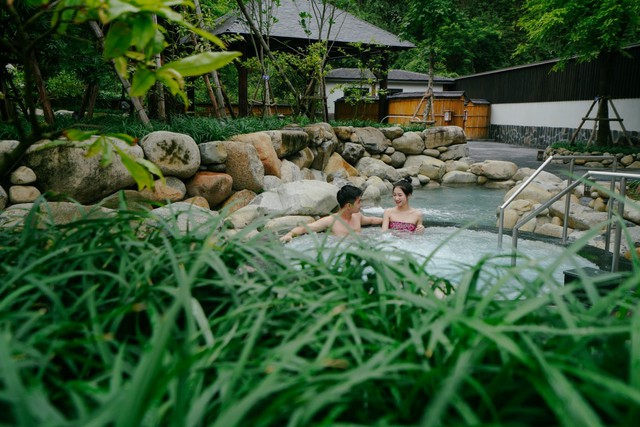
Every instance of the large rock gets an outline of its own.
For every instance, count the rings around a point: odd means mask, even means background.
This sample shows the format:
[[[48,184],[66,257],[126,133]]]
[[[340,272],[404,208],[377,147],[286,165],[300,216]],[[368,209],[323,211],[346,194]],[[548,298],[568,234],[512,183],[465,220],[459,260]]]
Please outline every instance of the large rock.
[[[10,178],[10,183],[17,185],[21,185],[32,184],[36,182],[37,178],[35,172],[31,169],[25,166],[20,166],[11,173]]]
[[[326,141],[332,141],[334,146],[338,143],[338,139],[331,125],[327,123],[316,123],[309,125],[305,126],[303,130],[306,132],[309,137],[309,144],[314,147],[318,147]]]
[[[2,210],[6,207],[8,200],[8,195],[4,189],[0,185],[0,210]]]
[[[160,202],[177,202],[183,200],[187,192],[185,184],[179,178],[169,176],[165,178],[164,183],[159,179],[154,182],[154,189],[146,188],[139,193],[145,199],[149,201]]]
[[[214,207],[219,205],[225,201],[232,193],[233,180],[231,176],[225,173],[219,173],[203,171],[196,173],[191,180],[187,182],[186,186],[189,196],[200,196],[207,200],[209,206]]]
[[[202,165],[221,164],[225,163],[227,156],[226,150],[222,141],[210,141],[198,145],[200,152]]]
[[[199,169],[201,161],[199,148],[192,137],[188,135],[173,132],[163,131],[155,131],[147,135],[140,141],[140,145],[144,151],[146,159],[157,165],[164,175],[186,178],[190,177]]]
[[[332,140],[331,139],[322,141],[316,145],[311,149],[314,155],[314,159],[312,163],[311,167],[318,170],[323,170],[327,165],[331,156],[334,152],[336,148],[338,143],[337,138]]]
[[[153,228],[160,228],[169,226],[174,228],[168,231],[172,234],[178,233],[182,235],[190,234],[200,238],[208,237],[221,227],[221,222],[216,219],[218,212],[202,208],[194,204],[182,202],[179,202],[155,209],[150,212],[150,218],[146,220],[140,230],[141,235]]]
[[[229,215],[238,210],[248,205],[256,198],[257,194],[249,190],[245,189],[235,193],[224,202],[223,208],[226,212],[228,216]]]
[[[487,160],[482,162],[472,164],[469,171],[479,176],[484,176],[492,180],[507,180],[512,178],[518,170],[516,163],[505,161],[491,160]]]
[[[289,130],[276,130],[263,132],[271,136],[271,141],[278,158],[282,159],[300,151],[309,145],[309,138],[306,132],[301,129],[293,129]]]
[[[451,171],[444,174],[442,178],[442,184],[455,185],[467,185],[471,184],[475,185],[477,182],[477,175],[468,172],[456,171]]]
[[[380,130],[372,127],[355,128],[355,134],[358,138],[358,142],[370,153],[375,154],[379,154],[384,153],[391,143]]]
[[[290,156],[285,159],[291,162],[298,166],[299,169],[307,168],[311,166],[314,160],[315,156],[313,152],[309,147],[305,147],[305,148],[294,154]]]
[[[355,143],[351,142],[346,142],[342,151],[341,156],[348,162],[352,165],[355,165],[357,162],[363,155],[365,151],[364,147],[360,144]]]
[[[287,215],[327,215],[337,207],[336,193],[338,189],[334,185],[324,182],[313,180],[304,180],[284,184],[277,189],[260,194],[246,207],[253,206],[259,208],[259,211],[270,214]]]
[[[30,203],[35,201],[41,194],[39,190],[35,186],[18,185],[14,185],[9,188],[9,199],[12,204]]]
[[[85,206],[77,203],[65,202],[45,202],[38,205],[38,207],[33,218],[34,222],[30,222],[29,226],[34,225],[40,228],[51,225],[62,225],[82,219],[111,217],[115,215],[115,211],[103,207],[95,206]],[[0,227],[23,227],[25,219],[35,205],[32,203],[10,205],[4,212],[0,213]]]
[[[281,163],[271,141],[271,136],[264,132],[256,132],[254,133],[238,135],[231,137],[231,141],[238,141],[252,144],[254,146],[263,165],[265,175],[272,175],[280,177],[281,171]]]
[[[364,157],[359,160],[355,166],[359,173],[367,177],[376,176],[394,182],[401,178],[400,173],[394,168],[384,163],[383,161],[369,157]]]
[[[231,141],[224,141],[223,144],[228,154],[226,162],[226,171],[233,179],[233,189],[237,191],[244,189],[248,189],[258,193],[263,190],[264,182],[264,167],[254,146],[243,142]]]
[[[568,226],[574,229],[581,230],[588,230],[599,224],[602,226],[602,223],[607,220],[607,212],[597,212],[589,208],[583,206],[577,203],[571,203],[569,209]],[[549,209],[552,215],[557,217],[564,221],[565,203],[563,200],[557,201],[550,206]]]
[[[347,162],[338,154],[334,153],[329,160],[329,161],[323,171],[329,178],[331,180],[334,175],[341,171],[347,176],[356,176],[359,174],[357,169],[356,169]]]
[[[393,127],[384,128],[380,128],[380,130],[387,139],[392,140],[393,140],[400,137],[404,134],[404,130],[401,127],[397,126],[391,126]]]
[[[549,192],[549,191],[540,185],[532,182],[527,186],[522,191],[515,199],[524,199],[533,201],[539,203],[543,203],[553,197],[556,193]],[[523,184],[519,184],[507,192],[502,200],[505,201],[512,196],[515,192],[519,190],[522,185]]]
[[[286,160],[282,160],[281,177],[281,181],[284,183],[299,181],[303,180],[303,175],[300,168],[295,164]]]
[[[29,148],[24,158],[25,165],[32,169],[38,177],[38,183],[41,191],[48,191],[65,195],[81,203],[89,203],[100,199],[119,190],[132,186],[135,181],[118,156],[114,156],[113,161],[106,167],[100,167],[100,156],[87,157],[88,147],[97,137],[88,140],[67,145],[48,146],[48,141],[38,143]],[[143,158],[143,149],[138,146],[131,146],[120,140],[111,139],[112,143],[133,158]]]
[[[463,129],[457,126],[438,126],[425,129],[423,133],[425,145],[427,149],[466,143],[466,136]]]
[[[469,153],[469,149],[467,144],[458,144],[456,145],[449,146],[447,150],[442,152],[441,153],[438,158],[443,161],[455,160],[463,158],[468,157]]]
[[[440,160],[426,155],[416,155],[414,156],[408,156],[404,166],[405,168],[418,166],[419,170],[418,173],[427,177],[431,180],[440,181],[445,173],[446,171],[446,163]]]
[[[398,151],[410,155],[414,155],[421,154],[425,148],[424,140],[419,133],[415,132],[406,132],[401,136],[392,140],[392,146]]]

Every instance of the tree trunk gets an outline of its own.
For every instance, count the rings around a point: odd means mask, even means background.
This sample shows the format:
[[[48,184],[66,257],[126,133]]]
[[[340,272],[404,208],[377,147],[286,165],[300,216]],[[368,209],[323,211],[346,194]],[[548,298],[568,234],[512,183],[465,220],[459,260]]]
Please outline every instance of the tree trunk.
[[[155,84],[156,104],[156,111],[159,119],[166,122],[166,109],[164,91],[164,86],[157,80]],[[162,59],[159,53],[155,55],[155,61],[156,69],[159,69],[162,65]],[[157,15],[153,14],[153,21],[157,26]]]
[[[141,99],[137,97],[133,97],[130,95],[131,89],[131,85],[129,81],[122,76],[120,74],[115,66],[114,60],[111,62],[118,77],[119,78],[124,89],[129,96],[133,105],[135,111],[138,115],[142,123],[147,127],[151,127],[151,123],[145,110],[142,104]],[[104,35],[101,29],[96,21],[92,21],[89,23],[101,46],[103,46],[104,39]]]
[[[608,108],[608,104],[610,96],[610,80],[612,73],[612,55],[609,51],[605,53],[601,53],[598,59],[599,76],[598,81],[598,94],[599,100],[597,114],[597,118],[599,122],[597,137],[597,143],[601,146],[607,146],[612,143],[611,138],[610,126]]]
[[[98,92],[98,83],[89,83],[86,87],[80,107],[74,114],[79,119],[84,118],[86,112],[87,118],[91,119],[92,118],[96,100]]]
[[[52,107],[46,89],[37,60],[33,51],[30,54],[28,59],[29,63],[29,67],[35,80],[35,84],[38,92],[40,103],[41,101],[45,122],[51,126],[55,123],[55,119]]]

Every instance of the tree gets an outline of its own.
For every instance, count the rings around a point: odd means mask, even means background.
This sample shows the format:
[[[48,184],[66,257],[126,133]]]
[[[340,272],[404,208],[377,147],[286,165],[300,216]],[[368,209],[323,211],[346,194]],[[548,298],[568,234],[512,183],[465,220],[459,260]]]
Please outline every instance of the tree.
[[[528,0],[524,4],[522,16],[518,23],[526,33],[528,39],[518,47],[517,53],[525,53],[535,49],[545,50],[551,56],[561,59],[556,69],[562,68],[567,61],[575,59],[580,62],[597,61],[599,70],[598,91],[598,109],[596,118],[600,124],[598,130],[597,141],[599,145],[605,146],[611,144],[608,108],[613,55],[621,53],[623,47],[640,39],[640,2],[632,0]]]
[[[45,86],[38,82],[38,44],[51,37],[63,37],[75,26],[89,24],[99,38],[104,35],[103,59],[112,62],[117,73],[124,83],[131,74],[130,94],[131,98],[143,96],[158,80],[174,94],[181,96],[187,106],[188,102],[183,78],[203,74],[224,66],[238,56],[238,52],[206,52],[173,61],[156,68],[155,57],[165,49],[164,27],[154,22],[153,16],[157,16],[167,22],[181,26],[222,47],[222,43],[214,36],[188,23],[172,7],[191,4],[185,0],[113,0],[106,2],[99,0],[32,0],[28,2],[32,8],[19,10],[12,1],[0,3],[0,22],[10,22],[12,27],[4,27],[0,37],[2,81],[0,99],[5,99],[7,121],[16,128],[20,136],[19,144],[15,150],[0,157],[0,178],[9,173],[15,166],[29,146],[42,139],[54,139],[61,136],[61,132],[54,132],[50,126],[41,124],[35,112],[37,101],[33,95]],[[157,168],[145,161],[123,158],[123,162],[141,187],[153,185],[152,172],[156,174]],[[90,149],[89,153],[101,153],[105,159],[109,159],[114,148],[108,138],[99,138]],[[24,87],[18,87],[5,72],[8,65],[24,67],[25,82]],[[67,130],[63,134],[70,140],[84,140],[91,136],[90,132]],[[32,25],[46,16],[51,24],[43,28]]]

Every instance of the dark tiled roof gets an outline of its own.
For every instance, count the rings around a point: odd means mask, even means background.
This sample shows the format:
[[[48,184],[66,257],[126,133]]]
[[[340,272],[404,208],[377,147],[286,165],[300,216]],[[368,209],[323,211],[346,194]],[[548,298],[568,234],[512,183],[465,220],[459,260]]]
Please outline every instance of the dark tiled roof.
[[[328,72],[326,78],[332,80],[349,80],[368,79],[375,78],[373,74],[370,70],[362,70],[355,68],[338,68]],[[414,72],[401,70],[389,70],[388,80],[393,81],[418,82],[428,82],[429,77],[428,74]],[[434,82],[439,83],[447,83],[454,84],[455,79],[446,77],[434,76]]]
[[[335,9],[334,22],[329,34],[332,41],[340,43],[349,43],[358,42],[369,45],[378,45],[396,48],[411,48],[415,46],[410,42],[401,40],[393,34],[366,22],[338,8],[328,5],[330,9]],[[307,20],[311,33],[307,35],[300,23],[300,13],[305,12],[315,16],[311,8],[311,3],[317,0],[281,0],[280,6],[274,9],[274,16],[277,20],[270,31],[270,37],[285,39],[311,40],[326,39],[328,29],[323,27],[323,33],[321,38],[314,18]],[[226,34],[250,34],[249,28],[242,20],[240,10],[220,18],[212,32],[217,35]],[[247,10],[253,6],[253,2],[247,2]],[[323,7],[316,1],[316,7]]]

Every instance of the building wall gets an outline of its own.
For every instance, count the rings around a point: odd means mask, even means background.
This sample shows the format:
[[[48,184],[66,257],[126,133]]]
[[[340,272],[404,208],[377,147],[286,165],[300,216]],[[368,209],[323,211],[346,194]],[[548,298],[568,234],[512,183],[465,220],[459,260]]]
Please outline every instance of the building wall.
[[[568,140],[580,125],[598,93],[598,80],[600,71],[596,62],[568,63],[562,71],[551,71],[557,61],[546,62],[456,78],[455,90],[463,90],[468,97],[487,99],[491,104],[491,114],[490,137],[499,142],[544,147],[560,140]],[[640,44],[626,49],[628,55],[615,57],[611,85],[611,95],[615,106],[630,136],[637,138],[640,131]],[[594,121],[586,121],[577,139],[588,140],[593,130]],[[620,124],[612,120],[611,127],[615,140],[621,132]],[[614,111],[609,107],[609,118],[615,118]],[[588,116],[595,117],[597,105]]]
[[[344,92],[342,88],[338,88],[339,85],[344,85],[348,82],[340,81],[342,82],[326,81],[326,91],[329,114],[331,118],[335,112],[335,101],[344,96]],[[403,92],[424,92],[427,88],[427,82],[419,82],[415,83],[407,82],[390,81],[388,83],[388,89],[402,89]],[[443,91],[443,84],[434,84],[434,91]],[[370,94],[373,94],[374,89],[370,89]],[[375,89],[377,92],[377,87]]]

